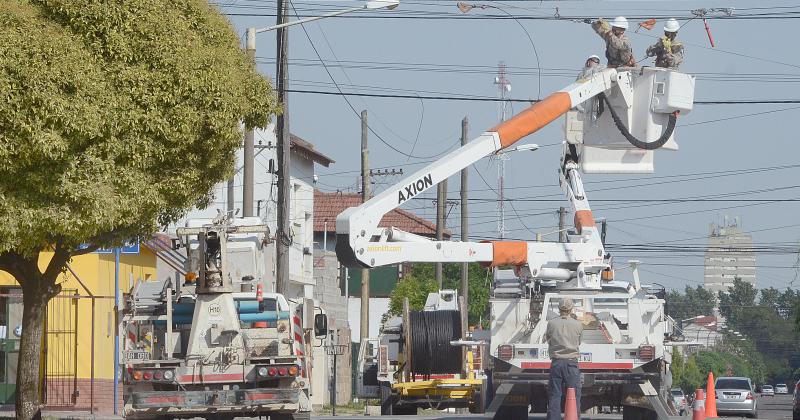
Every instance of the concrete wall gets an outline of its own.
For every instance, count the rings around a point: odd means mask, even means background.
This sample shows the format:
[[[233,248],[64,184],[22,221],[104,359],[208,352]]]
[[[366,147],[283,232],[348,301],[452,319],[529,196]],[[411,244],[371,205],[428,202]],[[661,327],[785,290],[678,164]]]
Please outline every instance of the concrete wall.
[[[369,306],[369,317],[370,321],[369,328],[369,337],[375,337],[378,335],[383,315],[388,312],[389,306],[389,298],[371,298]],[[348,300],[348,318],[350,323],[351,333],[351,340],[355,343],[360,343],[360,303],[361,299],[357,297],[350,297]]]

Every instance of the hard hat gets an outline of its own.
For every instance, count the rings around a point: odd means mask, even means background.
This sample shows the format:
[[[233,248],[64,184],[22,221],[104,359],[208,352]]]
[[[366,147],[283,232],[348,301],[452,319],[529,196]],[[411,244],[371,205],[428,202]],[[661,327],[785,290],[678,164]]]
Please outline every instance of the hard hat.
[[[626,18],[622,16],[619,16],[615,18],[611,24],[612,27],[615,27],[624,29],[628,29],[629,26]]]
[[[680,29],[680,25],[676,19],[672,18],[668,19],[664,27],[664,31],[667,32],[676,32]]]
[[[599,64],[600,60],[600,57],[597,55],[590,55],[586,60],[586,61],[594,59],[598,61]]]
[[[570,298],[563,298],[559,304],[559,311],[564,312],[570,311],[573,309],[574,305],[573,300]]]

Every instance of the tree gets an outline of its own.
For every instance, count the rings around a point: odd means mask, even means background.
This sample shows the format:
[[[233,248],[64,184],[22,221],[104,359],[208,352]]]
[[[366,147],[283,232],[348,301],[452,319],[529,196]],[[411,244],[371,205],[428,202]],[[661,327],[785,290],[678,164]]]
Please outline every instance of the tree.
[[[421,276],[412,272],[405,275],[403,279],[397,283],[397,285],[390,295],[389,311],[388,315],[400,316],[403,312],[403,302],[407,297],[409,301],[409,309],[418,311],[423,310],[428,294],[438,291],[438,286],[436,282],[433,278],[425,276]]]
[[[677,348],[673,348],[672,353],[671,359],[670,368],[672,375],[672,379],[674,386],[681,386],[684,377],[685,365],[682,353]]]
[[[44,310],[48,302],[61,291],[56,281],[72,257],[106,246],[115,246],[131,238],[150,235],[162,225],[175,221],[191,207],[208,205],[213,185],[232,175],[235,151],[241,142],[240,122],[249,127],[265,127],[277,109],[268,80],[257,74],[253,61],[239,47],[239,40],[229,22],[210,5],[200,0],[135,0],[112,2],[88,2],[80,0],[9,0],[0,3],[0,93],[0,214],[4,215],[0,230],[0,268],[14,276],[23,291],[23,335],[20,343],[16,401],[16,418],[27,419],[40,416],[38,381]]]
[[[714,294],[701,286],[694,288],[686,286],[683,294],[676,291],[670,291],[667,297],[667,305],[666,309],[668,314],[677,321],[692,318],[698,316],[712,315],[716,300]]]
[[[477,263],[471,263],[468,267],[469,294],[467,303],[468,311],[468,320],[469,324],[475,326],[483,322],[484,326],[488,325],[488,317],[489,311],[488,302],[491,278],[489,276],[487,269],[481,266]],[[443,264],[443,289],[460,289],[461,285],[461,264]],[[412,265],[409,272],[412,276],[422,279],[429,279],[435,283],[435,264],[429,263],[417,263]]]

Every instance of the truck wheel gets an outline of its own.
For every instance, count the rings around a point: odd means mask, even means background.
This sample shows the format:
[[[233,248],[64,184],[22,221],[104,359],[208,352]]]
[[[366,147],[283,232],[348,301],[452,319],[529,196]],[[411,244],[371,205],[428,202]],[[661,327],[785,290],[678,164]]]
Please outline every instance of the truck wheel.
[[[388,384],[382,382],[379,386],[379,391],[381,411],[381,415],[393,415],[396,407],[394,405],[394,399],[392,395],[391,388]]]
[[[471,404],[469,408],[469,412],[475,414],[481,414],[485,413],[487,393],[486,386],[481,386],[478,392],[474,395],[474,399]]]
[[[528,420],[528,406],[507,406],[505,407],[501,406],[496,413],[494,417],[495,419],[512,420]]]

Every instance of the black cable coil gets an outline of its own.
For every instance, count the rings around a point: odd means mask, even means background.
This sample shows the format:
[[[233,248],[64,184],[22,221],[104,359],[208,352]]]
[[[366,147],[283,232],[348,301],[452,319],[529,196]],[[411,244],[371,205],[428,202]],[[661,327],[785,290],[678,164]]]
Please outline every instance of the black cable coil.
[[[449,310],[445,311],[410,311],[410,325],[411,357],[410,370],[414,374],[427,376],[433,374],[452,374],[461,372],[462,362],[462,351],[460,346],[453,346],[449,342],[461,339],[461,320],[459,311]]]

